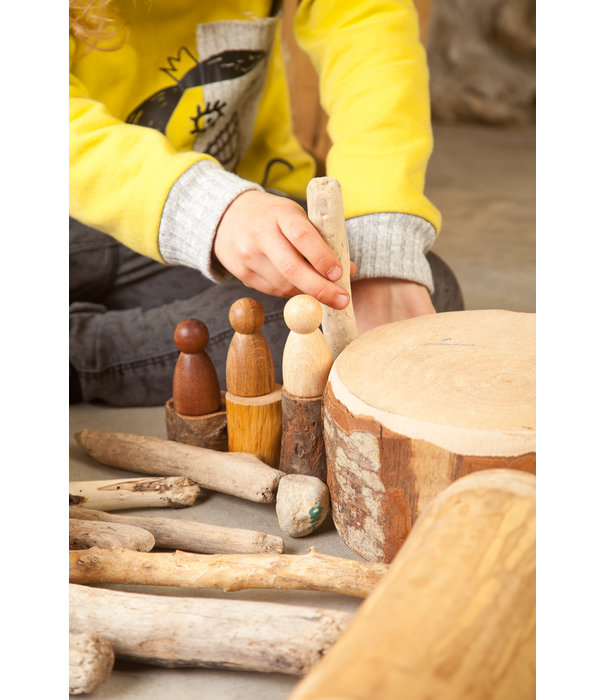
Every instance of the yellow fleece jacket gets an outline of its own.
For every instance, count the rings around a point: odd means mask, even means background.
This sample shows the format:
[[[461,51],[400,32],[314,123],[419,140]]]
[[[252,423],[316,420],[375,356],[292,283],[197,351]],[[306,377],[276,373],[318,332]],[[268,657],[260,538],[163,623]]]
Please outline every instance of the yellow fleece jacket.
[[[169,241],[178,227],[181,237],[204,221],[184,221],[193,209],[191,203],[180,206],[185,196],[175,185],[197,181],[202,207],[221,209],[209,218],[213,227],[230,201],[245,188],[263,186],[302,198],[314,170],[313,161],[294,138],[280,41],[279,18],[270,17],[270,0],[154,0],[150,3],[117,0],[116,9],[128,28],[127,40],[119,49],[89,51],[70,35],[70,215],[111,235],[137,251],[156,260],[192,264],[208,274],[208,266],[163,253],[160,242],[162,226]],[[390,212],[412,215],[434,232],[441,226],[439,213],[423,194],[425,170],[432,147],[426,59],[418,37],[417,19],[412,0],[302,0],[295,15],[295,36],[318,70],[322,104],[329,116],[328,130],[333,144],[327,159],[327,173],[341,181],[346,219]],[[206,245],[211,248],[214,229],[207,233]],[[225,189],[225,196],[217,196],[213,186]]]

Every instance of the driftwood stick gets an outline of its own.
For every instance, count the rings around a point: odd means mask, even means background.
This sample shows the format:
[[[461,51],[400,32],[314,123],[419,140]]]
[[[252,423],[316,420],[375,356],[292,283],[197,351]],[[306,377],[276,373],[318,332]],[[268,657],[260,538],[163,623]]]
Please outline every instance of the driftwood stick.
[[[117,657],[156,665],[174,667],[199,667],[286,673],[296,675],[306,674],[341,635],[352,616],[342,611],[261,602],[147,595],[70,584],[70,628],[75,631],[89,630],[105,638],[112,644]]]
[[[111,645],[104,639],[87,632],[69,634],[69,693],[75,695],[90,693],[103,685],[110,675],[113,668],[115,656]]]
[[[336,283],[349,294],[350,300],[346,308],[339,311],[323,304],[322,328],[323,333],[335,360],[346,346],[358,336],[357,327],[351,297],[350,270],[350,253],[346,230],[341,187],[337,179],[330,177],[320,177],[311,179],[307,188],[308,218],[338,258],[344,275]]]
[[[206,488],[258,502],[274,502],[278,483],[284,473],[267,465],[254,455],[246,453],[225,453],[155,437],[95,430],[80,430],[74,435],[80,446],[96,460],[106,465],[126,470],[149,474],[186,476]]]
[[[148,531],[139,527],[118,523],[97,522],[85,520],[69,519],[69,548],[79,550],[95,547],[108,548],[117,547],[140,551],[149,551],[154,547],[155,541],[153,535]]]
[[[70,553],[70,582],[83,584],[114,583],[136,585],[150,585],[215,588],[231,591],[268,588],[276,589],[325,591],[363,598],[373,591],[388,567],[384,564],[363,562],[321,554],[311,547],[307,555],[203,555],[184,552],[144,554],[125,549],[93,549]]]
[[[70,505],[76,505],[86,508],[109,511],[130,508],[163,507],[179,508],[193,505],[200,494],[201,489],[200,485],[190,479],[183,477],[171,477],[77,481],[69,482],[69,495]]]
[[[283,538],[262,532],[237,528],[222,527],[194,521],[150,516],[137,516],[105,513],[100,511],[72,506],[69,510],[69,518],[129,524],[144,528],[153,534],[156,546],[161,547],[203,553],[280,553],[284,551]]]

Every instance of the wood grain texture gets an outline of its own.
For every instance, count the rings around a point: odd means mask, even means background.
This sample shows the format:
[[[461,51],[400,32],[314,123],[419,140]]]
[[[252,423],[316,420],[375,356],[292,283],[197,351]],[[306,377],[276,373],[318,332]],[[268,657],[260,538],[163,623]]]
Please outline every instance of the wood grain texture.
[[[121,469],[149,474],[166,474],[186,476],[206,488],[257,502],[274,502],[278,483],[284,473],[268,466],[253,454],[239,453],[225,453],[150,436],[86,429],[76,432],[75,437],[79,445],[92,457],[103,464]]]
[[[226,407],[228,426],[228,435],[229,453],[247,452],[255,455],[266,464],[277,469],[280,463],[280,457],[282,426],[281,385],[276,385],[273,391],[263,396],[255,396],[247,397],[226,393]]]
[[[184,477],[172,476],[155,478],[97,480],[85,481],[73,481],[69,483],[69,493],[70,505],[78,505],[84,508],[91,508],[99,510],[115,510],[133,508],[164,507],[179,508],[190,506],[194,504],[201,492],[201,486],[190,479]]]
[[[213,413],[199,416],[186,416],[177,412],[172,398],[165,403],[166,432],[168,439],[197,446],[224,452],[228,450],[227,423],[224,392],[221,392],[221,409]]]
[[[162,666],[220,668],[303,675],[309,671],[340,636],[351,619],[350,615],[340,611],[308,607],[223,599],[217,600],[186,597],[159,596],[108,590],[69,583],[70,598],[69,602],[70,628],[74,631],[88,630],[106,638],[113,647],[117,657]]]
[[[327,463],[327,482],[331,492],[333,520],[344,543],[367,560],[391,561],[427,503],[454,480],[475,471],[498,468],[535,472],[535,315],[500,311],[445,313],[382,326],[363,335],[349,346],[333,367],[324,397],[324,433]]]
[[[357,329],[351,296],[350,273],[350,255],[345,223],[341,188],[337,179],[330,177],[312,178],[307,188],[308,217],[338,259],[343,271],[342,277],[335,283],[349,294],[349,303],[345,309],[336,309],[323,305],[322,327],[323,333],[335,360],[342,351],[357,335]]]
[[[322,308],[320,302],[308,295],[297,295],[289,300],[284,307],[284,319],[290,331],[285,344],[282,359],[283,387],[290,395],[306,398],[322,397],[333,361],[330,348],[319,327],[322,320]]]
[[[238,300],[232,304],[229,313],[229,321],[235,332],[228,350],[226,362],[226,386],[229,393],[244,397],[260,396],[273,392],[275,385],[275,378],[273,361],[270,349],[261,331],[265,316],[263,307],[256,299],[245,297]]]
[[[72,506],[68,511],[71,518],[128,524],[148,530],[155,537],[155,546],[171,549],[179,549],[192,552],[207,553],[280,553],[284,551],[284,543],[281,537],[262,532],[238,528],[228,528],[195,521],[151,516],[140,516],[109,513]]]
[[[85,632],[69,634],[69,694],[77,695],[90,693],[102,686],[110,676],[114,665],[115,655],[109,642],[93,634]]]
[[[326,482],[326,459],[323,432],[322,410],[323,400],[321,396],[316,398],[302,398],[290,395],[284,388],[282,392],[282,431],[280,461],[279,469],[287,474],[302,474],[316,477]]]
[[[494,470],[470,475],[451,485],[430,503],[375,591],[364,602],[346,632],[310,674],[298,684],[287,700],[367,700],[372,697],[387,700],[438,698],[442,700],[529,700],[535,697],[536,554],[535,513],[535,476],[514,471]]]
[[[115,547],[147,552],[154,548],[155,542],[153,535],[148,531],[140,527],[129,524],[117,523],[99,522],[69,518],[69,549],[81,550],[97,546],[103,548]]]
[[[388,567],[382,564],[362,562],[321,554],[312,549],[306,555],[277,554],[222,554],[204,555],[178,551],[171,553],[145,553],[145,557],[128,549],[105,549],[93,548],[86,551],[70,552],[70,582],[88,584],[110,583],[136,585],[173,586],[196,588],[220,589],[227,591],[252,589],[313,590],[364,598],[371,593]]]
[[[178,324],[174,333],[174,340],[180,352],[173,375],[173,398],[176,412],[185,415],[196,416],[214,413],[220,409],[221,402],[219,382],[215,368],[205,350],[209,337],[208,330],[205,324],[197,319],[189,318]]]

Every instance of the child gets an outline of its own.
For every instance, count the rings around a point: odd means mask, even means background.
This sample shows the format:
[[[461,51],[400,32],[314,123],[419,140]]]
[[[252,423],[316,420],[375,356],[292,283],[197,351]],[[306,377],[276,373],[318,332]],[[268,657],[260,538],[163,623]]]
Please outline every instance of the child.
[[[267,0],[234,0],[217,3],[206,0],[89,0],[70,3],[70,395],[75,400],[102,400],[115,405],[150,405],[163,403],[171,394],[171,377],[178,352],[171,336],[177,323],[190,315],[205,321],[210,331],[208,350],[224,387],[224,362],[231,332],[227,319],[229,305],[240,296],[256,296],[266,309],[264,333],[271,346],[279,382],[281,355],[287,330],[281,315],[285,298],[304,292],[337,309],[349,302],[335,282],[342,273],[336,259],[307,218],[303,207],[306,185],[314,175],[314,162],[294,138],[280,43],[280,3]],[[293,21],[296,38],[318,68],[322,103],[328,113],[332,146],[327,159],[327,173],[341,181],[352,260],[357,267],[352,290],[359,330],[402,318],[461,307],[461,297],[453,274],[435,255],[433,275],[426,255],[440,226],[440,215],[423,194],[424,174],[432,146],[427,71],[412,0],[302,0]],[[433,305],[434,277],[439,283]]]

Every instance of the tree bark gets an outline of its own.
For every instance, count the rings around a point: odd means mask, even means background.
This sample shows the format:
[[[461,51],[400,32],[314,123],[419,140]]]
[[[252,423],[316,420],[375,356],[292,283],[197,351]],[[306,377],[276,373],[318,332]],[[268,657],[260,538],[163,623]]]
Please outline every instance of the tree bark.
[[[282,394],[282,407],[283,425],[280,462],[280,470],[288,474],[301,474],[316,477],[326,482],[326,462],[322,418],[322,397],[310,398],[304,398],[293,396],[283,389]]]
[[[282,673],[300,675],[307,673],[343,632],[351,618],[350,614],[334,610],[259,602],[145,595],[70,584],[70,628],[76,631],[90,631],[106,638],[113,647],[117,657],[150,664],[171,667],[198,667]]]
[[[168,439],[183,443],[224,452],[228,450],[227,423],[224,401],[224,392],[221,392],[222,404],[221,410],[210,414],[198,416],[189,416],[178,413],[174,407],[173,398],[169,399],[165,405],[166,430]]]
[[[391,562],[424,507],[454,480],[475,471],[502,467],[535,473],[535,315],[491,310],[442,313],[384,325],[365,333],[347,347],[333,367],[324,396],[324,434],[333,520],[343,542],[366,559]]]

